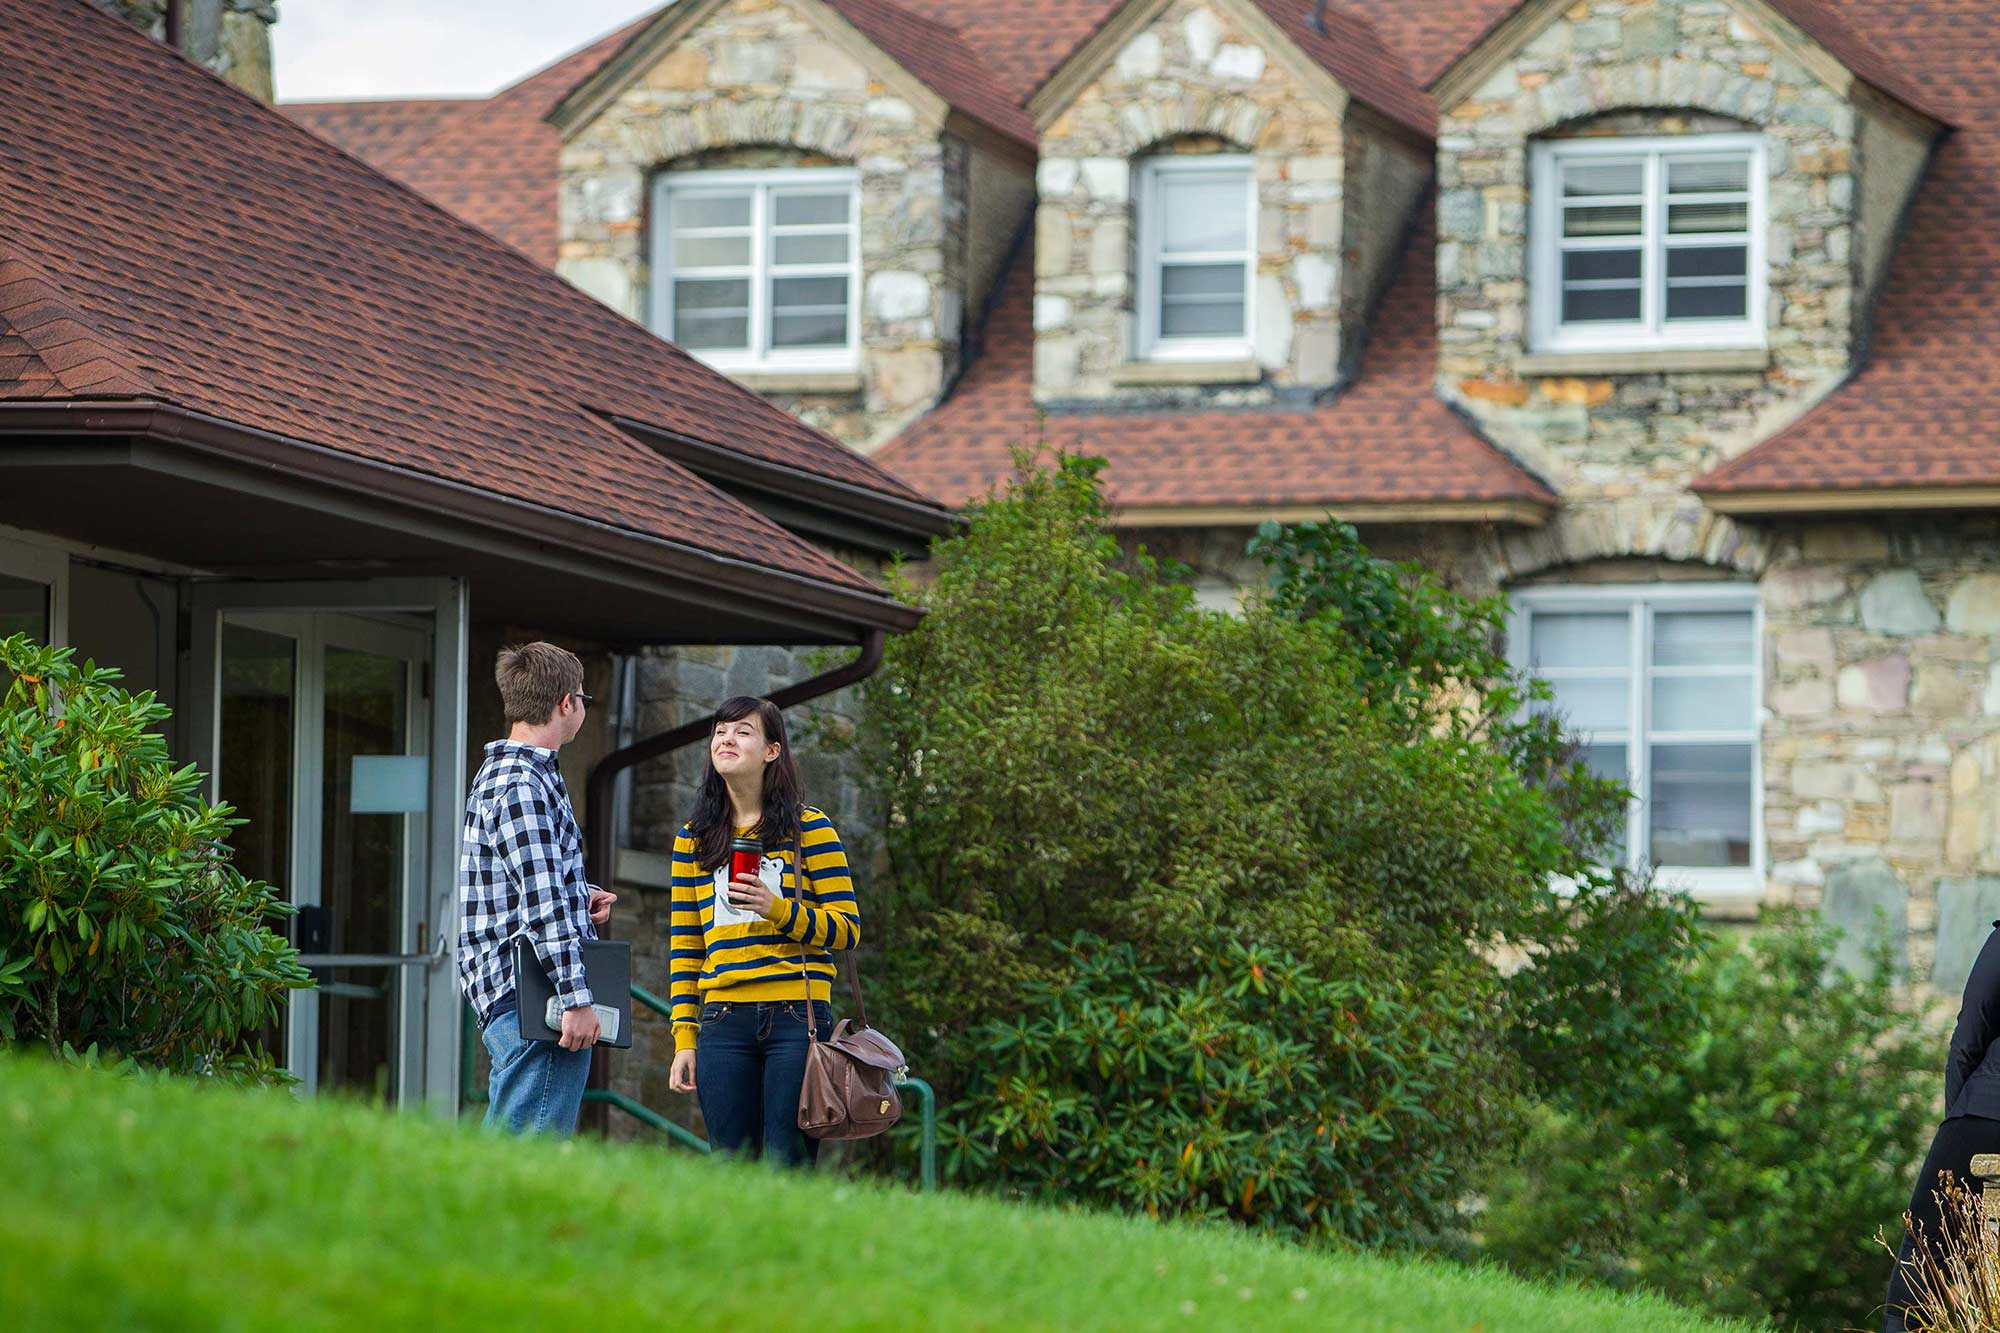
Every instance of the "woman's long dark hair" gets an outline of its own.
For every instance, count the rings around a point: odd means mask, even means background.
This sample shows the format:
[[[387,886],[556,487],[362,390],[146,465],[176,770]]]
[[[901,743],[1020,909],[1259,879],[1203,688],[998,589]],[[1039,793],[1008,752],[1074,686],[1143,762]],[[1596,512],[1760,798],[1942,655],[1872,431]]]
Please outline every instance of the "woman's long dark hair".
[[[767,852],[788,846],[799,833],[801,808],[800,777],[780,710],[767,699],[751,696],[736,696],[722,702],[711,719],[711,745],[714,726],[755,716],[759,719],[766,742],[778,743],[781,752],[764,770],[762,813],[756,832]],[[712,871],[727,859],[734,830],[734,808],[724,779],[716,770],[711,756],[705,764],[705,772],[688,825],[696,845],[696,860],[704,870]]]

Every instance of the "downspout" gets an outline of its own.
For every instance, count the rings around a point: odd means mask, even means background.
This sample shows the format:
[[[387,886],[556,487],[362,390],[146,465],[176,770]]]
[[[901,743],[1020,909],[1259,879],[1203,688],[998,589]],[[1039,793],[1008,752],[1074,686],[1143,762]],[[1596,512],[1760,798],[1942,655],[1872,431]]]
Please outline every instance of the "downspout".
[[[589,818],[586,854],[586,874],[590,882],[611,888],[615,871],[617,824],[613,814],[611,797],[617,775],[632,767],[697,742],[708,735],[712,722],[705,716],[608,753],[591,767],[586,778],[586,808]],[[863,639],[859,655],[848,663],[772,693],[770,699],[780,710],[825,696],[872,675],[882,661],[886,632],[870,628]]]

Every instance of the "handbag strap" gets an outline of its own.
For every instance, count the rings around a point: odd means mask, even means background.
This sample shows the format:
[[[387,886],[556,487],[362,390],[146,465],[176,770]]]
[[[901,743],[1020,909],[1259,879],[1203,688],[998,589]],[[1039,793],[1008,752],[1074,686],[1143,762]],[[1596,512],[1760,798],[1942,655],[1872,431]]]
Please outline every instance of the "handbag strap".
[[[845,971],[850,987],[856,1020],[861,1028],[868,1027],[858,974],[858,961],[854,959],[852,950],[848,950],[848,965]],[[792,840],[793,861],[792,866],[794,891],[797,895],[796,901],[803,908],[805,904],[805,871],[802,848],[802,832],[796,831]],[[806,944],[802,939],[799,943],[799,953],[805,990],[805,1012],[810,1043],[817,1043],[816,1020],[811,1002],[811,977],[807,963]],[[841,971],[840,960],[836,955],[835,962],[836,971]]]

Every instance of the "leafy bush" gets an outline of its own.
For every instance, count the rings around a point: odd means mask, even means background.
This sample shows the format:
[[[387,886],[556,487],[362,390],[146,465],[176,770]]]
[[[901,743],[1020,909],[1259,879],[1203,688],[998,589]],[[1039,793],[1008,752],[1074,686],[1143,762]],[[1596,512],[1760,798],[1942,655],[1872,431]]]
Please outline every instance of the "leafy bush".
[[[1455,1133],[1479,1093],[1462,1083],[1469,1056],[1460,1048],[1479,1017],[1438,990],[1377,983],[1363,973],[1329,981],[1290,956],[1236,943],[1202,954],[1197,976],[1179,985],[1140,961],[1132,947],[1081,937],[1066,950],[1066,980],[1032,985],[1018,1016],[986,1024],[975,1035],[988,1054],[968,1072],[964,1095],[948,1114],[946,1171],[1035,1198],[1112,1205],[1154,1216],[1231,1221],[1280,1234],[1377,1240],[1438,1233],[1449,1226],[1471,1147]]]
[[[218,1075],[241,1081],[279,1081],[270,1056],[246,1042],[277,1013],[285,990],[311,984],[292,947],[265,924],[284,908],[268,885],[246,880],[229,862],[224,840],[232,823],[230,807],[203,802],[199,772],[173,767],[156,727],[170,712],[149,692],[135,696],[113,684],[119,674],[16,636],[0,642],[0,817],[0,1039],[40,1043],[57,1053],[95,1050],[170,1071]]]
[[[1833,933],[1823,925],[1783,918],[1742,947],[1715,940],[1705,949],[1693,977],[1697,1020],[1654,1050],[1641,1090],[1613,1107],[1544,1114],[1519,1155],[1522,1164],[1497,1182],[1484,1223],[1487,1252],[1524,1272],[1591,1279],[1618,1287],[1647,1286],[1724,1314],[1771,1318],[1784,1328],[1870,1327],[1889,1269],[1870,1237],[1900,1216],[1941,1102],[1939,1037],[1916,1024],[1893,984],[1886,954],[1870,976],[1850,977],[1831,968]]]
[[[1293,959],[1299,988],[1359,983],[1384,1003],[1422,994],[1440,1058],[1456,1062],[1433,1113],[1439,1132],[1410,1145],[1438,1155],[1397,1180],[1426,1180],[1509,1138],[1518,1096],[1538,1078],[1579,1076],[1564,1054],[1605,1039],[1597,1011],[1623,1007],[1636,1025],[1632,987],[1569,965],[1597,917],[1550,893],[1550,873],[1580,874],[1621,792],[1580,769],[1552,723],[1519,714],[1534,687],[1509,675],[1489,642],[1497,611],[1361,555],[1369,614],[1329,611],[1324,581],[1350,578],[1352,530],[1328,526],[1280,570],[1275,589],[1234,616],[1202,610],[1174,571],[1115,541],[1089,460],[1026,458],[1010,490],[975,508],[964,533],[937,546],[925,581],[899,587],[930,612],[919,630],[891,644],[882,670],[865,685],[860,747],[883,813],[889,874],[870,899],[871,941],[885,953],[879,1008],[949,1104],[986,1077],[992,1022],[1079,985],[1077,956],[1058,946],[1080,933],[1126,946],[1165,1009],[1198,1002],[1230,948]],[[1441,1220],[1378,1177],[1352,1167],[1373,1211],[1329,1207],[1327,1226],[1374,1238],[1417,1234]],[[1303,1123],[1356,1072],[1334,1061],[1328,1090],[1284,1089],[1280,1115]],[[967,1125],[961,1177],[1022,1185],[1014,1165],[970,1150],[983,1122]],[[1182,1082],[1154,1113],[1200,1121],[1211,1115],[1197,1084]],[[1509,980],[1490,961],[1503,942],[1546,961]],[[1161,1211],[1207,1212],[1210,1188],[1174,1178],[1190,1192]],[[1271,1016],[1271,1037],[1312,1043],[1303,1021]],[[1618,898],[1636,914],[1652,898],[1637,890]]]

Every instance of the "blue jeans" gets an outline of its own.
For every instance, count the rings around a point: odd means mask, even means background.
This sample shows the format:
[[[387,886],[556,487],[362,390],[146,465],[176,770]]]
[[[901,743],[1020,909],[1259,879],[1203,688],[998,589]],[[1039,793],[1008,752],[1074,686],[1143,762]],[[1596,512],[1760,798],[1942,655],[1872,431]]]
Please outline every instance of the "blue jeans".
[[[820,1143],[798,1130],[797,1119],[808,1041],[804,1001],[710,1002],[702,1007],[696,1061],[697,1092],[710,1144],[718,1151],[761,1153],[766,1160],[789,1167],[815,1163]],[[832,1013],[828,1003],[815,1000],[812,1011],[822,1040],[831,1035]]]
[[[510,996],[501,1000],[482,1029],[482,1040],[491,1058],[488,1106],[484,1124],[517,1133],[552,1133],[565,1136],[574,1133],[591,1064],[592,1050],[567,1051],[554,1041],[526,1040],[520,1036],[515,999]]]

